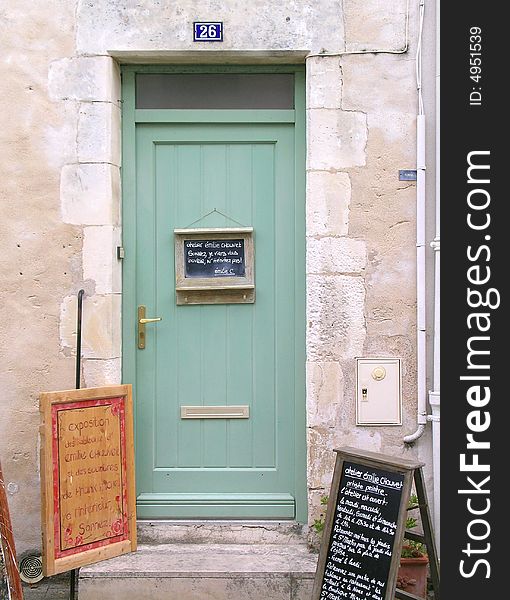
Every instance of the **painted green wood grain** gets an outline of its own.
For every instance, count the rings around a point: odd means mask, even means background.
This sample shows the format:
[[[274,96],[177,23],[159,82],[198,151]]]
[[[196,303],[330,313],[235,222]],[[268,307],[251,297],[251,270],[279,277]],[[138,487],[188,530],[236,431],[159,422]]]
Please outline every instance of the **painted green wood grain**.
[[[147,239],[154,239],[155,231],[152,197],[154,197],[155,167],[153,157],[153,149],[149,141],[139,145],[137,134],[136,161],[136,201],[133,208],[136,216],[136,238],[137,246],[135,266],[136,276],[136,294],[135,309],[132,316],[136,324],[136,305],[143,304],[147,307],[147,317],[156,316],[155,294],[153,273],[155,260],[154,243],[147,244]],[[137,480],[137,490],[152,489],[152,471],[154,464],[154,448],[155,438],[153,427],[155,408],[154,400],[155,392],[155,325],[146,327],[146,351],[136,353],[136,375],[137,379],[136,396],[136,416],[138,467],[136,472]]]
[[[167,343],[175,333],[176,315],[175,304],[171,301],[172,287],[170,283],[170,272],[168,265],[173,264],[174,250],[168,228],[161,227],[161,224],[173,222],[175,205],[168,201],[169,195],[175,188],[175,178],[167,177],[168,165],[176,162],[177,148],[171,145],[161,144],[154,147],[155,173],[154,171],[155,189],[154,223],[156,255],[155,272],[160,275],[155,277],[157,316],[165,314],[163,320],[153,327],[157,343],[149,349],[155,361],[156,383],[154,423],[165,423],[166,436],[156,435],[154,463],[157,468],[178,462],[179,415],[174,404],[170,401],[173,389],[177,387],[177,371],[172,366],[178,362],[178,351],[176,344]]]
[[[248,123],[239,118],[237,124],[216,122],[203,116],[203,123],[138,123],[136,137],[136,161],[132,151],[125,172],[136,165],[136,196],[125,189],[130,205],[124,204],[124,223],[132,223],[125,240],[126,254],[137,247],[136,290],[132,264],[124,263],[124,323],[138,304],[146,304],[148,316],[163,316],[162,323],[147,326],[147,350],[132,352],[132,345],[124,356],[124,378],[134,379],[135,361],[138,374],[136,394],[137,466],[137,492],[140,497],[139,515],[150,517],[294,517],[294,508],[272,502],[228,502],[180,504],[169,499],[156,501],[157,494],[204,494],[214,492],[223,497],[237,493],[287,494],[299,500],[301,514],[306,515],[306,490],[298,489],[297,480],[305,481],[305,456],[300,457],[297,448],[305,443],[296,413],[304,416],[304,390],[297,384],[304,370],[304,337],[295,330],[304,330],[304,299],[304,274],[304,211],[303,196],[296,192],[297,170],[294,157],[298,147],[292,123]],[[235,226],[217,212],[200,221],[200,217],[215,208],[240,223],[255,227],[255,265],[256,299],[255,305],[175,306],[173,229],[192,226]],[[251,418],[247,420],[180,420],[179,407],[184,404],[250,404]],[[133,333],[133,326],[124,326],[124,349],[128,332]],[[294,240],[300,226],[303,240]],[[304,440],[294,440],[298,431]],[[124,182],[134,178],[126,173]]]
[[[195,110],[179,109],[135,109],[135,121],[138,123],[157,123],[166,122],[189,123],[213,122],[236,123],[253,123],[257,122],[280,123],[294,123],[295,119],[295,110],[239,110],[227,109],[205,110],[193,109]]]
[[[139,505],[148,518],[159,518],[166,517],[169,505],[175,518],[188,517],[191,508],[196,518],[221,517],[227,514],[233,515],[238,518],[263,518],[270,514],[275,518],[287,519],[295,517],[294,497],[289,494],[170,494],[140,494],[138,501]]]
[[[275,421],[279,429],[286,432],[285,438],[278,438],[278,450],[277,463],[281,484],[292,481],[294,487],[294,475],[283,466],[295,462],[294,449],[295,394],[294,381],[294,356],[293,352],[295,321],[295,299],[293,295],[295,271],[294,236],[294,220],[288,217],[294,214],[294,162],[285,161],[284,157],[290,152],[294,156],[294,128],[286,127],[285,145],[281,143],[275,146],[275,164],[282,162],[282,176],[275,179],[275,194],[278,200],[275,204],[275,254],[280,260],[276,263],[275,324],[276,331],[275,352],[277,359],[276,372],[276,396],[279,400],[276,406]],[[287,404],[281,401],[291,395],[292,401]],[[286,237],[279,235],[282,228],[286,230]]]
[[[280,170],[282,165],[275,165],[275,144],[254,147],[252,156],[253,164],[257,166],[257,172],[252,181],[254,199],[253,214],[254,223],[258,226],[255,230],[256,264],[256,302],[253,308],[254,337],[252,341],[256,373],[266,374],[254,380],[253,413],[254,428],[253,447],[253,466],[274,468],[276,464],[276,404],[278,400],[275,396],[275,383],[278,366],[278,358],[275,354],[276,347],[275,340],[275,277],[276,273],[275,258],[279,258],[275,253],[275,206],[278,199],[275,195],[275,170]],[[266,398],[274,398],[269,406]],[[280,431],[285,438],[287,432]],[[271,202],[266,201],[271,197]]]
[[[249,404],[253,416],[253,348],[252,339],[254,334],[253,319],[247,318],[245,305],[229,305],[227,325],[228,353],[228,377],[227,404]],[[229,166],[228,185],[226,197],[226,213],[241,223],[254,223],[252,214],[254,198],[253,193],[253,146],[249,144],[229,148]],[[244,467],[248,468],[253,466],[253,422],[242,419],[227,421],[228,433],[228,467]],[[245,203],[240,203],[239,198],[245,198]],[[258,261],[254,263],[256,274]]]

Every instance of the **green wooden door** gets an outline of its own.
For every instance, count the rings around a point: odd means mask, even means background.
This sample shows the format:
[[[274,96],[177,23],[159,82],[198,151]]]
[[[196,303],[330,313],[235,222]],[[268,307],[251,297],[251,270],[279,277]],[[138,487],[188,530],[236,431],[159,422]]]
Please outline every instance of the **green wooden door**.
[[[134,133],[132,174],[124,179],[124,186],[134,185],[132,193],[124,194],[125,249],[124,274],[124,381],[135,383],[136,464],[138,516],[145,517],[305,518],[304,405],[304,277],[303,192],[296,169],[303,168],[294,111],[210,111],[166,111],[167,123],[155,111],[139,111]],[[243,225],[254,229],[256,301],[252,304],[176,305],[173,229],[191,227],[237,227]],[[205,406],[248,405],[249,419],[182,419],[180,407],[184,405]],[[136,346],[136,306],[146,305],[148,317],[161,316],[162,322],[147,325],[145,350]]]

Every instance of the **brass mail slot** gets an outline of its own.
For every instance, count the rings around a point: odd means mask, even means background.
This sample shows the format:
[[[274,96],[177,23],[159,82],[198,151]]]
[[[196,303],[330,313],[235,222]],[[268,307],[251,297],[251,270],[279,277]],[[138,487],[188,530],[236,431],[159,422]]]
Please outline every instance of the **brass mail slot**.
[[[244,419],[249,418],[249,405],[235,405],[233,406],[181,406],[181,419]]]

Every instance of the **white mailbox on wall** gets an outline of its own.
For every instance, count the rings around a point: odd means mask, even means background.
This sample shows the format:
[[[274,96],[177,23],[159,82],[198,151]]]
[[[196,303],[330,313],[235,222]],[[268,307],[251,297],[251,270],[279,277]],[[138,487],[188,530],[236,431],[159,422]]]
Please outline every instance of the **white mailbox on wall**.
[[[400,358],[386,357],[388,358],[356,358],[356,424],[364,426],[387,425],[402,425],[401,362]]]

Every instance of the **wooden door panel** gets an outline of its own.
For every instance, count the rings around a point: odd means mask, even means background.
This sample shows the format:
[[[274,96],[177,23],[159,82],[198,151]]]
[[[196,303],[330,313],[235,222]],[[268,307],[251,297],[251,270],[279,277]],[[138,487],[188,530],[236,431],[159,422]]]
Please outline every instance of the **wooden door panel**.
[[[207,516],[294,516],[295,477],[295,322],[294,297],[296,264],[294,218],[294,129],[292,124],[174,124],[137,126],[137,304],[146,304],[148,313],[164,318],[159,324],[147,327],[146,349],[137,353],[137,415],[139,515],[144,516]],[[176,306],[173,229],[190,227],[235,227],[241,225],[254,227],[256,303],[250,304]],[[249,404],[250,419],[185,420],[180,417],[180,405],[224,405]]]

